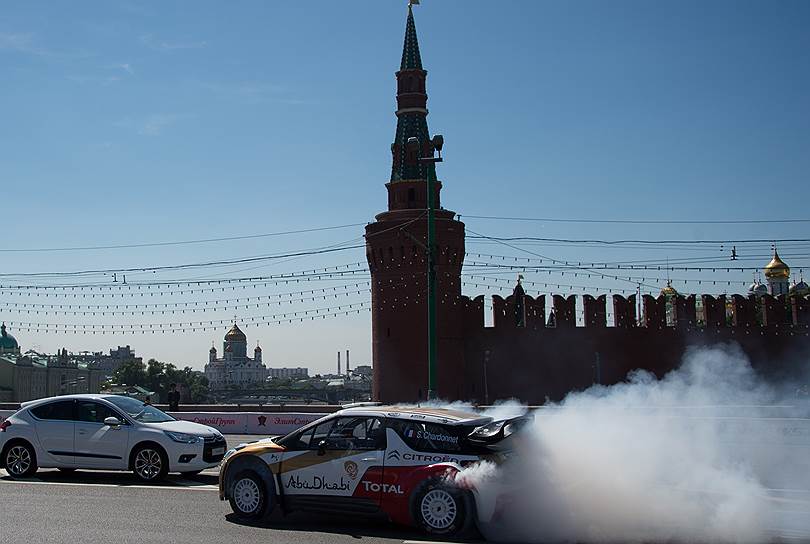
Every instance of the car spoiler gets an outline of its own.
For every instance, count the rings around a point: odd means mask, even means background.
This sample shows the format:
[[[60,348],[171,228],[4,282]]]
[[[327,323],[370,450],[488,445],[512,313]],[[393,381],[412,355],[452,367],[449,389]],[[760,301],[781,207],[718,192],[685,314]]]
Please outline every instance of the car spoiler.
[[[472,443],[484,445],[496,443],[513,434],[518,431],[534,419],[532,415],[528,414],[520,416],[496,421],[477,427],[468,435],[467,440]]]

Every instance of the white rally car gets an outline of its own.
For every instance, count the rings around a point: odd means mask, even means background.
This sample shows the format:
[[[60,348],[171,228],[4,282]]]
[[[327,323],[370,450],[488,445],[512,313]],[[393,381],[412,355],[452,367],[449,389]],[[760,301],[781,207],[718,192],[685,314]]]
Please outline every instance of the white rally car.
[[[510,455],[509,438],[527,420],[523,417],[497,421],[477,413],[439,408],[364,405],[341,410],[283,437],[266,439],[229,450],[223,461],[219,479],[220,499],[228,500],[236,516],[247,519],[263,517],[278,506],[285,512],[297,510],[354,515],[383,514],[396,523],[418,526],[433,534],[454,535],[465,533],[478,518],[490,520],[494,513],[492,500],[478,500],[475,488],[459,484],[453,477],[465,467],[483,460],[500,462]]]

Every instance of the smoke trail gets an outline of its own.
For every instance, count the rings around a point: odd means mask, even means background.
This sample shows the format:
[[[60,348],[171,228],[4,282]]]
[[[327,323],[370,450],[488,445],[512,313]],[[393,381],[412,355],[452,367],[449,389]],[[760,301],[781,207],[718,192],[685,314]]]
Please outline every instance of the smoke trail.
[[[513,435],[517,454],[505,465],[482,464],[463,471],[459,477],[476,486],[483,509],[494,514],[494,522],[482,520],[481,530],[489,540],[544,542],[762,542],[772,539],[774,529],[784,525],[784,517],[797,509],[808,509],[790,518],[793,534],[810,535],[810,502],[794,501],[783,494],[775,497],[773,487],[810,490],[810,420],[780,418],[773,406],[784,399],[795,403],[758,379],[744,355],[732,346],[688,351],[681,367],[659,380],[646,372],[636,372],[625,383],[607,387],[599,386],[568,396],[562,403],[536,412],[535,420],[526,431]],[[497,408],[515,411],[515,405]]]

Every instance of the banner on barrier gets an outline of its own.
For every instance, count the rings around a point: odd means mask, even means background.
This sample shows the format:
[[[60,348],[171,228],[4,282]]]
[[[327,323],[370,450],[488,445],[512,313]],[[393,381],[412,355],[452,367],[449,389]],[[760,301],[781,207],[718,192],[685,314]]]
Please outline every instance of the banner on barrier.
[[[284,435],[323,417],[328,414],[298,413],[257,413],[246,413],[247,421],[246,434]]]
[[[176,419],[198,423],[212,427],[224,434],[252,434],[273,436],[286,434],[329,414],[301,413],[271,413],[249,412],[168,412]],[[0,423],[15,412],[14,410],[0,410]]]
[[[178,419],[202,424],[215,428],[224,434],[239,434],[280,435],[289,433],[300,427],[319,419],[328,414],[296,413],[270,413],[248,412],[169,412],[169,414]]]
[[[223,412],[219,413],[213,412],[167,412],[178,420],[188,421],[205,425],[215,428],[224,434],[245,434],[247,425],[247,414],[239,412]]]

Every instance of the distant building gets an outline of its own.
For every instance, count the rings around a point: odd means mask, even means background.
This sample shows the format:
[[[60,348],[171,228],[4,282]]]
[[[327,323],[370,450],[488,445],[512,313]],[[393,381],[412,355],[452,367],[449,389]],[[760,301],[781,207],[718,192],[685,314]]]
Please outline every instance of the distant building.
[[[247,353],[247,337],[235,323],[230,330],[225,334],[223,346],[223,357],[218,359],[216,348],[212,346],[209,352],[209,362],[205,366],[204,373],[209,382],[210,390],[221,390],[233,386],[240,388],[263,383],[267,375],[267,368],[262,362],[262,349],[258,345],[254,350],[254,358],[248,358]]]
[[[107,377],[111,377],[120,367],[126,363],[134,362],[139,364],[143,364],[143,359],[136,356],[134,350],[133,351],[129,345],[125,346],[118,346],[117,349],[110,349],[108,356],[100,352],[81,352],[73,356],[78,360],[86,363],[93,368],[101,371]]]
[[[357,374],[368,377],[373,377],[373,370],[371,365],[359,365],[352,371]]]
[[[268,377],[276,379],[286,379],[307,378],[309,377],[308,368],[298,367],[284,367],[282,368],[268,368]]]
[[[64,349],[53,355],[41,354],[32,350],[22,353],[16,339],[8,331],[3,323],[0,327],[0,390],[3,398],[10,402],[20,402],[58,395],[78,393],[98,393],[104,377],[103,373],[84,361],[78,359]]]

